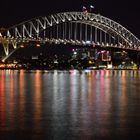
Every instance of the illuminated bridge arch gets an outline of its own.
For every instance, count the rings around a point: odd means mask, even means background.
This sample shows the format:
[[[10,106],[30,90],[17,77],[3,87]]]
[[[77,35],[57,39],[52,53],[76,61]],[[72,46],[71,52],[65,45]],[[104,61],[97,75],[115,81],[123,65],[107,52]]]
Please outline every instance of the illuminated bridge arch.
[[[114,21],[99,14],[80,12],[67,12],[63,13],[59,13],[48,16],[35,18],[24,22],[9,28],[8,30],[3,33],[0,40],[3,45],[6,56],[4,59],[5,60],[18,48],[19,48],[21,43],[27,42],[34,41],[45,42],[54,43],[58,44],[61,43],[68,44],[66,43],[81,45],[92,44],[99,45],[102,47],[113,47],[125,49],[140,50],[140,40],[128,30],[124,27],[118,23]],[[10,51],[9,48],[9,44],[13,45],[14,50]]]

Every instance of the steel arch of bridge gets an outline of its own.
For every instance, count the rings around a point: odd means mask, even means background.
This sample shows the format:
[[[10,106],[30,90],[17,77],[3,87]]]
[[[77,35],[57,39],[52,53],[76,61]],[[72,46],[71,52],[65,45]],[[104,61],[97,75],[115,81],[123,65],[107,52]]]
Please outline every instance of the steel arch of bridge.
[[[9,57],[9,56],[13,51],[11,52],[9,52],[9,44],[13,44],[14,52],[18,47],[18,43],[19,44],[23,42],[36,41],[53,41],[51,38],[44,38],[40,37],[40,33],[50,27],[52,27],[59,24],[68,22],[71,23],[79,23],[89,25],[97,28],[101,30],[106,33],[110,34],[113,37],[118,37],[125,42],[126,45],[121,45],[117,47],[122,48],[136,50],[140,51],[140,41],[137,37],[124,27],[118,23],[114,21],[99,14],[90,13],[80,12],[65,12],[63,13],[59,13],[48,16],[35,18],[21,23],[12,27],[11,27],[5,32],[4,32],[0,38],[0,41],[3,45],[6,56],[4,60]],[[97,43],[94,39],[94,43],[97,44]],[[55,43],[57,41],[55,40],[54,40]]]

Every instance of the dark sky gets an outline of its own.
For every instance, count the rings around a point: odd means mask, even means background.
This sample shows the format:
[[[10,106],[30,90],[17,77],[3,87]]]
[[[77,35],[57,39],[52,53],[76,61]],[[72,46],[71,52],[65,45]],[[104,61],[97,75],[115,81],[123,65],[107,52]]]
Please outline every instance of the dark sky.
[[[139,38],[140,38],[140,8],[139,1],[137,0],[2,0],[0,6],[0,27],[8,27],[21,22],[25,20],[27,20],[34,17],[47,15],[52,13],[68,11],[81,11],[83,5],[87,7],[88,8],[91,4],[95,6],[94,11],[95,13],[99,13],[118,22],[127,28],[132,32]]]

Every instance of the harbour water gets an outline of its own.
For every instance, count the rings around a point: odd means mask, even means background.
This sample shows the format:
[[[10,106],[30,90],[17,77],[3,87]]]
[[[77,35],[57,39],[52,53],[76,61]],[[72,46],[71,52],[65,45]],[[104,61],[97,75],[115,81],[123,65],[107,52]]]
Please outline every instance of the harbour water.
[[[140,138],[140,70],[95,70],[91,71],[87,70],[79,71],[74,70],[70,71],[29,71],[19,70],[21,71],[11,70],[0,70],[0,140],[95,140],[139,140]]]

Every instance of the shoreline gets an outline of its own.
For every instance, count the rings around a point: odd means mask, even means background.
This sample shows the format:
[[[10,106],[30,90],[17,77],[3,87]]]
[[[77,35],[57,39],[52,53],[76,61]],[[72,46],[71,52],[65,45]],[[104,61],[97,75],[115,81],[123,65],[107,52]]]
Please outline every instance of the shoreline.
[[[140,70],[140,69],[126,69],[128,68],[121,69],[117,68],[119,69],[115,68],[110,69],[104,68],[106,69],[102,68],[88,69],[89,68],[85,69],[31,69],[17,68],[0,68],[0,70],[23,70],[30,71],[34,70],[47,71],[56,71],[54,70],[61,71],[70,71],[75,70],[80,71],[89,70],[93,71],[91,70]]]

